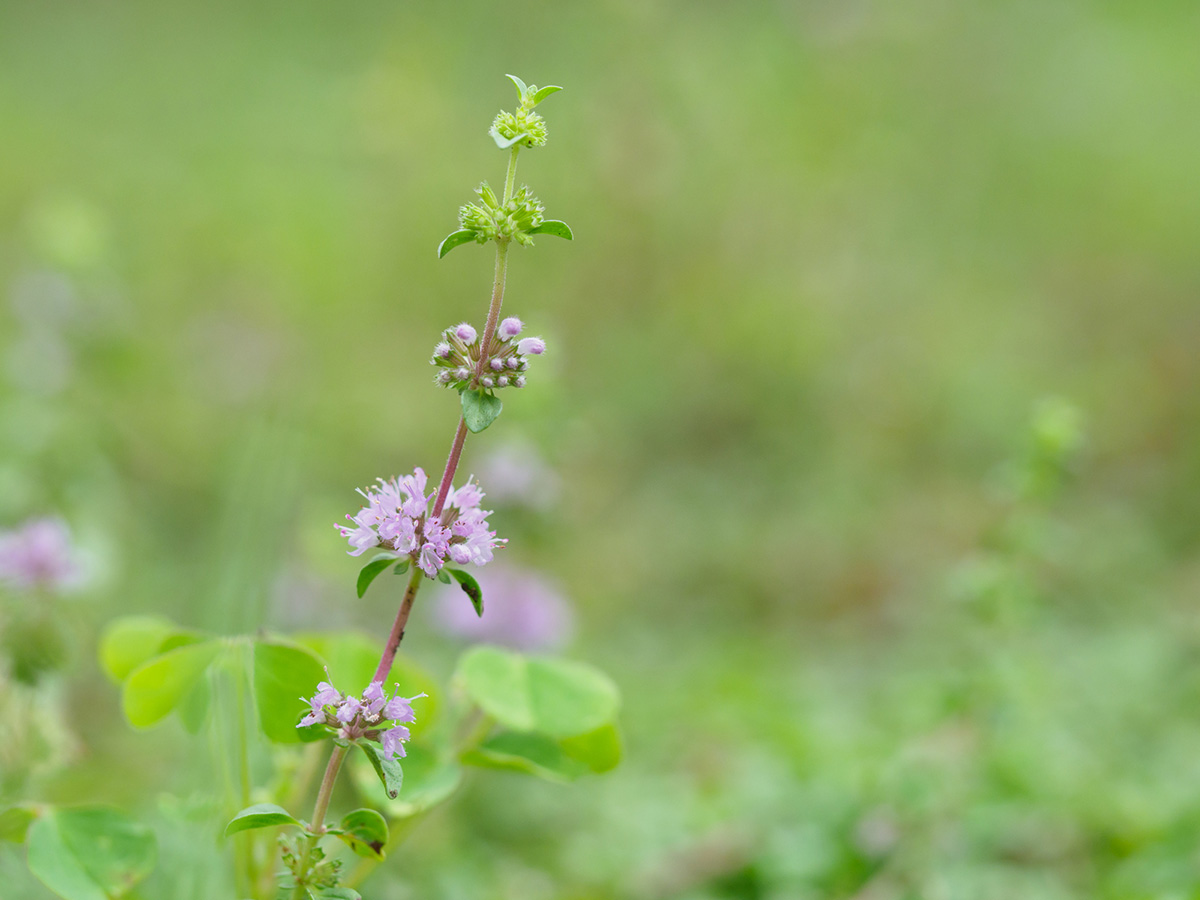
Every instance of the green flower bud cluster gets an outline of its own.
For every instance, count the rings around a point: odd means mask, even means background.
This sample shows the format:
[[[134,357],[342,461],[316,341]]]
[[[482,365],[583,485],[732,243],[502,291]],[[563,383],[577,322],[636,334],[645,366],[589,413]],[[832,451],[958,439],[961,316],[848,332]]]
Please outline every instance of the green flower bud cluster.
[[[459,211],[459,221],[462,229],[471,232],[475,241],[482,244],[490,240],[510,241],[514,239],[522,245],[533,245],[529,232],[541,225],[544,219],[544,208],[527,186],[522,186],[506,203],[501,203],[488,184],[484,181],[476,191],[482,202],[465,204]]]
[[[553,85],[539,88],[535,85],[527,85],[516,76],[507,75],[517,88],[519,103],[515,112],[501,111],[495,118],[489,132],[499,147],[506,149],[517,145],[530,148],[544,146],[547,140],[547,131],[545,120],[533,110],[543,99],[562,89]]]

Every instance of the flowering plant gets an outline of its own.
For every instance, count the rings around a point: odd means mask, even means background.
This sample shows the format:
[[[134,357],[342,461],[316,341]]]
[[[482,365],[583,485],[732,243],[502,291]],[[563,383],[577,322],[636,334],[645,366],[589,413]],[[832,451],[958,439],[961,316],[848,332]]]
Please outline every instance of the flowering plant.
[[[532,246],[534,235],[574,237],[566,223],[545,219],[543,205],[515,179],[520,151],[546,145],[546,124],[535,108],[559,87],[537,88],[509,75],[518,90],[517,111],[498,114],[489,133],[509,159],[502,193],[484,183],[459,214],[460,227],[439,244],[439,258],[464,243],[495,243],[495,275],[483,329],[464,323],[445,329],[433,349],[434,382],[458,392],[461,410],[443,473],[435,484],[420,467],[359,492],[364,503],[336,527],[354,558],[375,551],[356,576],[360,598],[387,569],[408,577],[393,624],[382,644],[354,633],[220,636],[194,631],[157,617],[127,617],[110,624],[100,642],[101,665],[121,687],[124,715],[136,728],[147,728],[175,715],[189,732],[198,733],[212,720],[235,723],[229,732],[240,787],[237,805],[225,810],[222,833],[232,856],[236,897],[346,900],[359,897],[356,888],[408,831],[408,820],[453,795],[470,767],[507,769],[561,782],[610,769],[620,760],[617,689],[604,674],[582,663],[479,644],[460,656],[449,692],[399,651],[418,590],[427,579],[458,586],[475,617],[484,616],[484,592],[469,568],[485,567],[507,543],[491,526],[482,488],[472,477],[453,486],[466,436],[490,428],[504,408],[498,390],[525,387],[531,359],[547,351],[543,338],[525,335],[521,319],[501,316],[510,245]],[[51,890],[68,900],[125,897],[155,866],[154,832],[116,809],[25,804],[0,812],[0,836],[28,843],[28,866]],[[68,579],[74,567],[52,551],[58,532],[46,525],[34,535],[0,539],[0,579],[42,581]],[[359,792],[375,773],[374,803],[331,821],[335,785],[348,759]],[[328,747],[324,774],[313,792],[288,746]],[[251,725],[274,751],[274,776],[256,782],[250,761]],[[286,805],[315,792],[311,816],[301,820]],[[406,781],[403,765],[419,756],[418,775]],[[345,872],[346,851],[363,858],[353,871]]]

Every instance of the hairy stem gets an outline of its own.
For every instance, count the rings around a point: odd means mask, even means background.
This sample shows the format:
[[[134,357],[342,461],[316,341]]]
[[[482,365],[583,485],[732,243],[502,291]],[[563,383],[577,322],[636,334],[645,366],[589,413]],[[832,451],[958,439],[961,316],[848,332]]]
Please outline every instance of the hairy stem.
[[[405,593],[378,666],[372,681],[381,683],[390,672],[410,614],[416,594],[423,578],[423,571],[414,563]]]
[[[503,202],[506,203],[512,198],[514,191],[517,160],[520,148],[520,143],[512,147],[507,169]]]
[[[308,870],[312,854],[324,830],[323,824],[337,776],[349,747],[335,745],[319,789],[313,815],[305,845],[297,872],[297,882],[292,894],[292,900],[302,900],[306,893]]]

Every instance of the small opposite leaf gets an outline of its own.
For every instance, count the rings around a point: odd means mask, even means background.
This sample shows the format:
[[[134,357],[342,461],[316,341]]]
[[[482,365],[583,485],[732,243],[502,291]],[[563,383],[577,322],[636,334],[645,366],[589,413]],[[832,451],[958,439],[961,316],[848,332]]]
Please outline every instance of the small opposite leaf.
[[[568,240],[573,240],[573,233],[569,226],[564,222],[559,220],[545,220],[538,225],[528,230],[527,234],[546,234],[559,237]]]
[[[234,816],[227,825],[224,831],[226,837],[242,831],[280,825],[294,825],[299,826],[303,824],[280,806],[268,803],[261,803],[253,805],[242,810]]]
[[[398,797],[403,782],[403,773],[398,759],[390,754],[386,754],[379,745],[371,743],[359,743],[358,746],[363,750],[384,787],[388,797],[393,800]]]
[[[525,139],[529,136],[523,132],[511,138],[506,138],[501,135],[498,130],[493,127],[489,131],[495,142],[500,149],[509,149],[520,141]]]
[[[533,105],[536,106],[550,95],[563,89],[559,86],[549,85],[539,89],[533,96]]]
[[[408,570],[410,565],[410,560],[406,558],[396,565],[394,570],[394,574],[399,575],[405,574]]]
[[[492,424],[502,411],[502,401],[493,394],[468,389],[461,392],[461,399],[464,421],[471,433],[480,433]]]
[[[28,804],[21,804],[7,809],[0,813],[0,839],[16,843],[24,843],[29,826],[38,815],[37,809]]]
[[[338,827],[338,835],[357,855],[382,861],[385,857],[384,849],[388,841],[389,832],[386,820],[378,811],[364,808],[353,811],[345,816]]]
[[[448,585],[452,582],[450,576],[444,568],[438,571],[437,580],[442,583]]]
[[[483,617],[483,601],[481,589],[475,578],[464,570],[449,568],[442,571],[448,571],[451,576],[458,581],[464,592],[469,597],[478,616]]]
[[[105,807],[70,807],[48,811],[29,827],[27,861],[30,871],[57,895],[68,900],[107,900],[124,896],[153,870],[157,854],[155,837],[151,830],[117,810]]]
[[[528,86],[517,76],[510,74],[505,75],[513,82],[517,89],[519,98],[523,100],[528,90]]]
[[[475,240],[475,232],[468,230],[458,230],[447,236],[438,246],[438,259],[442,258],[453,249],[461,245],[469,242]]]
[[[398,557],[384,554],[376,557],[361,569],[357,579],[357,594],[360,599],[364,596],[368,588],[375,578],[395,562]]]

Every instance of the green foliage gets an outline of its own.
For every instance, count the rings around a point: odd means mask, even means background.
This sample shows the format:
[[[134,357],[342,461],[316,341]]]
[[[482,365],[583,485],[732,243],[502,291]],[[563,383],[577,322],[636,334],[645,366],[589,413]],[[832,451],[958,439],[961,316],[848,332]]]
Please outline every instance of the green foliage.
[[[404,781],[402,794],[397,799],[383,799],[380,805],[387,817],[394,820],[411,817],[430,809],[450,798],[462,784],[463,768],[443,749],[420,740],[414,740],[407,745],[407,754],[404,760]],[[375,802],[379,796],[377,774],[366,760],[359,760],[356,756],[349,761],[352,779],[360,795]]]
[[[466,243],[477,241],[478,234],[477,231],[468,229],[461,229],[450,234],[440,242],[437,250],[438,258],[442,258],[453,249]]]
[[[280,806],[270,803],[259,803],[246,808],[237,813],[225,827],[224,834],[227,837],[242,831],[285,825],[291,825],[303,827],[302,823]]]
[[[459,583],[463,591],[469,598],[478,616],[483,616],[483,602],[482,591],[477,581],[471,574],[464,570],[445,567],[442,571],[447,572]]]
[[[102,669],[117,683],[124,681],[133,670],[146,661],[162,652],[164,641],[179,632],[178,626],[162,616],[129,616],[116,619],[107,625],[101,635],[99,653]]]
[[[0,814],[0,840],[16,843],[24,843],[30,825],[38,814],[38,809],[30,804],[20,804],[3,810]]]
[[[336,828],[330,830],[346,843],[357,855],[382,861],[386,856],[385,851],[389,835],[387,823],[381,814],[375,810],[364,808],[353,811],[345,816]]]
[[[147,661],[135,668],[124,682],[122,705],[126,717],[134,727],[145,728],[156,724],[180,706],[222,650],[222,644],[215,639],[177,648]]]
[[[394,554],[381,554],[363,566],[359,573],[356,586],[357,594],[360,599],[364,596],[367,590],[376,577],[398,560]]]
[[[462,390],[461,395],[461,401],[463,417],[469,431],[473,433],[480,433],[490,426],[501,413],[503,406],[501,399],[490,392],[481,389],[477,391],[473,390]]]
[[[463,753],[461,758],[464,763],[478,767],[514,770],[539,777],[549,781],[564,783],[573,780],[589,771],[584,764],[567,756],[557,742],[542,734],[505,732],[491,737]]]
[[[253,687],[260,726],[270,740],[281,743],[294,743],[306,740],[319,740],[327,734],[321,726],[315,725],[302,729],[295,727],[305,710],[302,698],[312,693],[324,676],[324,670],[320,659],[309,650],[300,646],[270,641],[254,642]]]
[[[151,872],[156,862],[156,841],[152,832],[120,811],[106,807],[67,807],[47,810],[28,828],[28,867],[47,887],[66,900],[113,900],[124,896]]]
[[[361,895],[356,891],[352,889],[343,887],[329,887],[325,888],[313,888],[308,891],[310,897],[314,900],[362,900]]]
[[[573,240],[573,233],[569,226],[564,222],[557,220],[543,220],[543,221],[527,230],[526,234],[530,235],[543,234],[547,234],[569,240]]]
[[[398,797],[403,783],[403,772],[400,762],[389,753],[385,753],[379,745],[367,742],[357,744],[369,761],[383,787],[388,798],[393,800]]]
[[[548,657],[530,657],[488,646],[480,646],[470,650],[460,659],[455,677],[463,686],[468,696],[498,722],[516,731],[536,732],[554,738],[565,738],[584,734],[612,723],[619,709],[619,693],[612,680],[595,668],[581,663]]]

